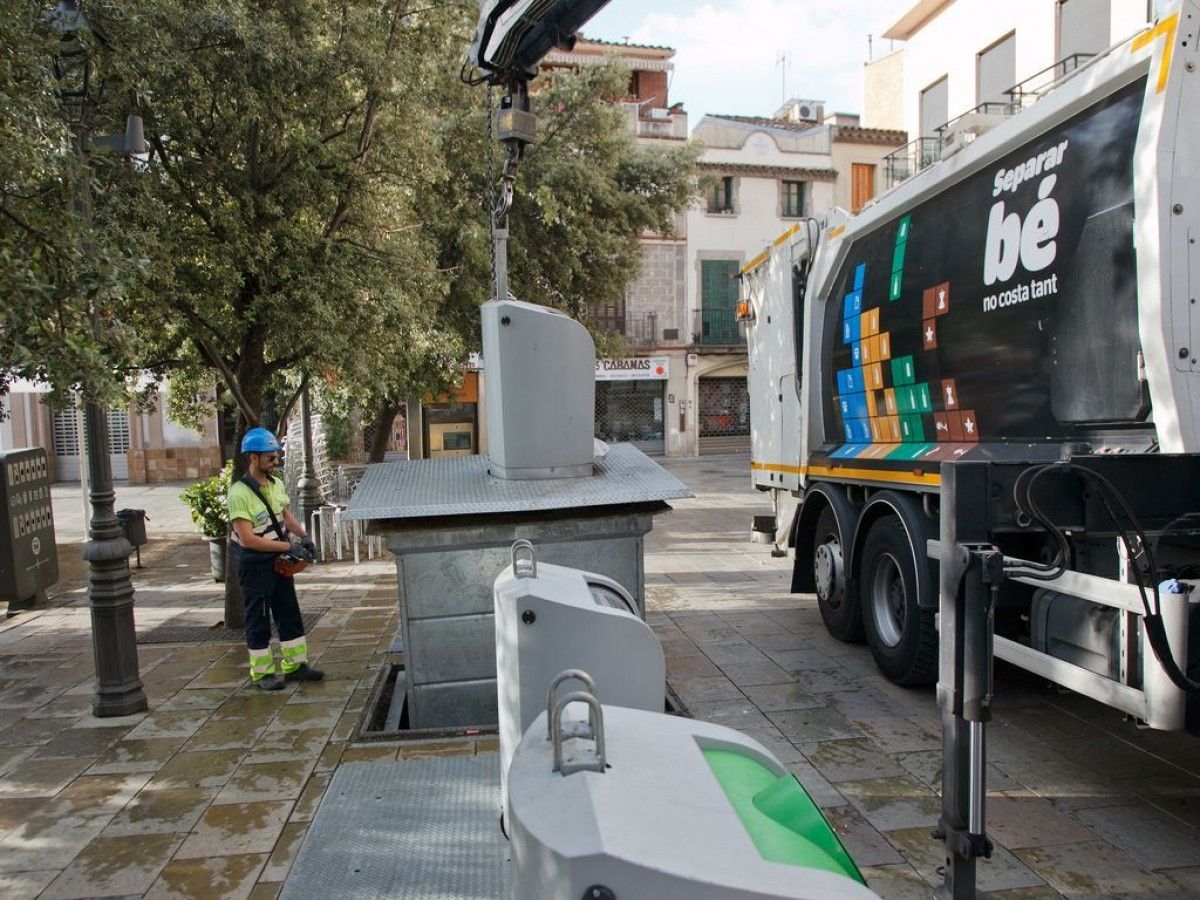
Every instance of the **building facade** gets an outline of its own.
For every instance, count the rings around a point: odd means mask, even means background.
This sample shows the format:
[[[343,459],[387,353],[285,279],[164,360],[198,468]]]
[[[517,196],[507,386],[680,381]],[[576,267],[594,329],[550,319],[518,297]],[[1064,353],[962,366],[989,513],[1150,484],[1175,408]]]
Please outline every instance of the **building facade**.
[[[164,385],[151,409],[143,412],[134,408],[108,410],[110,464],[114,479],[135,484],[152,484],[195,479],[212,475],[220,470],[223,460],[217,414],[211,415],[199,433],[174,421],[166,414],[167,397]],[[2,400],[4,419],[0,424],[0,449],[43,447],[52,465],[54,481],[79,481],[81,475],[83,416],[78,408],[55,409],[44,402],[45,388],[29,382],[17,382],[10,394]]]
[[[1144,26],[1162,5],[1154,0],[1027,0],[1018,4],[998,4],[980,0],[920,0],[910,5],[882,36],[904,44],[900,49],[866,64],[866,125],[902,123],[912,142],[891,164],[893,183],[928,164],[958,140],[970,140],[972,128],[985,128],[1035,99],[1049,85]]]

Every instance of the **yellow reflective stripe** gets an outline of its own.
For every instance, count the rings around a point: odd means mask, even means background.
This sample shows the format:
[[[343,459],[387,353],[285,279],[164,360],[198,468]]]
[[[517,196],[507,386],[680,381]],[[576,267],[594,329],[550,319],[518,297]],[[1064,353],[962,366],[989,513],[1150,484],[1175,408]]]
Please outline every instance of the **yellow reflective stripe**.
[[[249,658],[251,676],[254,680],[258,680],[268,675],[273,674],[275,668],[273,655],[268,650],[264,653],[261,651],[251,651]]]
[[[1131,44],[1131,51],[1136,52],[1154,42],[1157,38],[1166,36],[1160,59],[1160,65],[1156,93],[1160,93],[1166,89],[1180,13],[1176,12],[1160,22],[1152,29],[1134,38]]]
[[[302,642],[295,646],[281,646],[281,654],[283,658],[305,657],[307,653],[306,643]]]
[[[900,471],[879,469],[853,468],[842,466],[797,466],[751,461],[751,471],[781,472],[786,474],[805,475],[915,485],[940,486],[940,472],[923,472],[918,470]]]

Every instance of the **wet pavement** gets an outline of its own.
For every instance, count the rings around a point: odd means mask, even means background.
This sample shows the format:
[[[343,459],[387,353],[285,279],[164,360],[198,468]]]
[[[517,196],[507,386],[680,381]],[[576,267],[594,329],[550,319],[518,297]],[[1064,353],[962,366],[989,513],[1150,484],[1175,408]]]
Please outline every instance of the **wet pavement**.
[[[0,897],[275,897],[288,873],[333,771],[342,762],[491,750],[491,741],[405,745],[351,741],[396,628],[392,561],[327,564],[300,575],[303,602],[329,608],[310,633],[311,649],[329,679],[264,695],[247,686],[244,650],[236,641],[141,645],[138,651],[151,712],[119,720],[93,718],[90,624],[79,561],[78,493],[55,489],[64,576],[48,608],[0,623]],[[791,564],[748,540],[751,514],[767,512],[765,498],[750,489],[745,456],[667,462],[698,495],[658,518],[645,547],[650,618],[667,651],[669,681],[695,715],[745,730],[771,748],[819,802],[877,892],[886,898],[927,897],[939,879],[940,845],[929,837],[939,809],[939,719],[932,689],[898,689],[877,674],[866,647],[842,645],[826,636],[813,597],[787,595]],[[980,887],[999,897],[1200,897],[1200,739],[1139,729],[1116,713],[1009,669],[999,671],[996,720],[989,730],[989,828],[997,852],[980,866]],[[222,590],[208,577],[207,545],[182,531],[175,486],[138,489],[137,506],[149,509],[151,539],[135,577],[139,633],[186,612],[219,621]]]

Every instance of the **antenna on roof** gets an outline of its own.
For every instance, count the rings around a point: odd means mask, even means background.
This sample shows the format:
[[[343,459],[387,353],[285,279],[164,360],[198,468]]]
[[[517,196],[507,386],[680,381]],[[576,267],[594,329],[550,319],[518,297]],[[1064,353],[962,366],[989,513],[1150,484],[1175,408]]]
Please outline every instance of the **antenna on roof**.
[[[786,104],[787,100],[787,68],[790,63],[790,53],[786,52],[781,52],[777,58],[776,64],[781,70],[781,104]]]
[[[873,60],[873,36],[870,34],[867,35],[868,47],[868,61]]]

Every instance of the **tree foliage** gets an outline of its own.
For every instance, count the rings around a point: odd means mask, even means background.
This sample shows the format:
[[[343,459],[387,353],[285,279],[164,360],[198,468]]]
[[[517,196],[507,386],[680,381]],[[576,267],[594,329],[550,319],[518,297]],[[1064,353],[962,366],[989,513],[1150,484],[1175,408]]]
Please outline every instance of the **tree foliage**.
[[[404,0],[160,0],[153,4],[92,0],[84,10],[108,38],[95,52],[106,90],[95,106],[95,131],[119,131],[127,112],[141,114],[151,151],[143,166],[77,153],[60,118],[49,63],[52,38],[36,28],[36,7],[5,4],[0,39],[14,50],[0,64],[0,133],[7,151],[0,159],[0,288],[21,300],[5,308],[1,370],[114,393],[133,369],[172,376],[172,410],[197,420],[216,400],[214,381],[235,400],[243,428],[262,419],[272,392],[287,395],[302,373],[328,384],[331,392],[382,410],[413,394],[442,394],[460,378],[467,351],[478,346],[478,306],[490,293],[489,207],[500,156],[489,135],[485,91],[460,82],[460,62],[478,11],[473,0],[429,4]],[[522,166],[511,223],[510,270],[514,295],[580,314],[594,304],[620,298],[638,266],[642,232],[670,233],[673,216],[691,197],[693,147],[658,152],[635,144],[614,101],[625,93],[629,73],[611,64],[541,78],[535,100],[543,135]],[[75,201],[84,177],[93,229]]]

